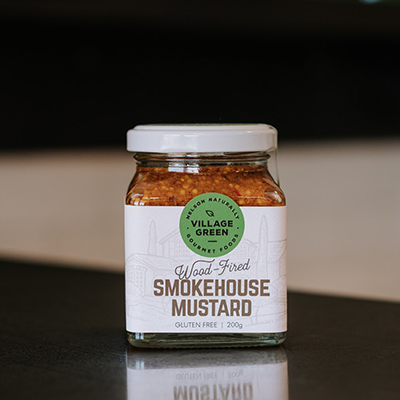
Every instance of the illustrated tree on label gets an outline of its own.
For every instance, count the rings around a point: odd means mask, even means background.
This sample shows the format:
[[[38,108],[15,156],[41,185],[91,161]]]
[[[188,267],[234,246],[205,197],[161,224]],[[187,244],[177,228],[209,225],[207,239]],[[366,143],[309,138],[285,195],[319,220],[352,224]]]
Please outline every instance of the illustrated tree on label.
[[[152,220],[150,224],[149,234],[148,253],[150,255],[156,255],[157,253],[157,241],[156,228],[154,220]]]
[[[268,228],[267,221],[264,215],[261,220],[259,232],[258,256],[257,260],[257,264],[259,272],[260,273],[265,267],[266,275],[269,278],[268,267]]]

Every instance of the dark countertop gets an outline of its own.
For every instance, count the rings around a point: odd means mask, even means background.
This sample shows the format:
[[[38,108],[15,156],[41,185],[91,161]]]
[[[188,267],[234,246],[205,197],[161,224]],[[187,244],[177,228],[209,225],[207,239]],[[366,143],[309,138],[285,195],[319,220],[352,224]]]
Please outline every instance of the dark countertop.
[[[149,400],[153,398],[177,400],[256,400],[261,399],[290,400],[398,399],[400,395],[400,304],[293,293],[289,293],[289,335],[284,345],[277,348],[258,348],[218,350],[136,350],[128,347],[124,330],[124,279],[122,274],[77,270],[3,261],[0,265],[0,399],[122,399]]]

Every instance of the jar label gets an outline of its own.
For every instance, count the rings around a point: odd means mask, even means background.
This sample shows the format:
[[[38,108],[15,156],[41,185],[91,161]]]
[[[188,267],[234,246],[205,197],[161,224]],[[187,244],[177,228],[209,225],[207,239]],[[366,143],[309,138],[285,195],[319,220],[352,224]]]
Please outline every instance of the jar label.
[[[286,331],[286,207],[240,207],[229,197],[214,192],[195,197],[186,207],[168,206],[125,206],[126,303],[126,321],[128,332],[170,333],[274,333]]]

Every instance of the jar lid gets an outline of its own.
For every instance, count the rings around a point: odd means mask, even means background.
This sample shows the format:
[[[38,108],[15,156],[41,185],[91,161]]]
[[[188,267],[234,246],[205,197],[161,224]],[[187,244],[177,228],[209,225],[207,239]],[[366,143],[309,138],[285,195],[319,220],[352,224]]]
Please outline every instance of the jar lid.
[[[276,150],[277,146],[277,130],[272,126],[265,124],[149,124],[147,125],[139,125],[127,132],[127,150],[134,152],[169,153],[198,153],[221,152],[237,152],[270,151]]]

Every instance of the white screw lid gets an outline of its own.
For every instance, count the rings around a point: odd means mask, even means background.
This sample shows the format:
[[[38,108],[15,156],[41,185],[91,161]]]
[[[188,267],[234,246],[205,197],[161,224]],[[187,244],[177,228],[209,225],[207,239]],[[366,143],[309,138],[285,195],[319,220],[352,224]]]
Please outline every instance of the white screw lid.
[[[277,130],[268,124],[258,124],[159,124],[139,125],[127,132],[127,150],[134,152],[169,153],[198,153],[221,152],[235,152],[272,151],[276,150],[277,146]]]

